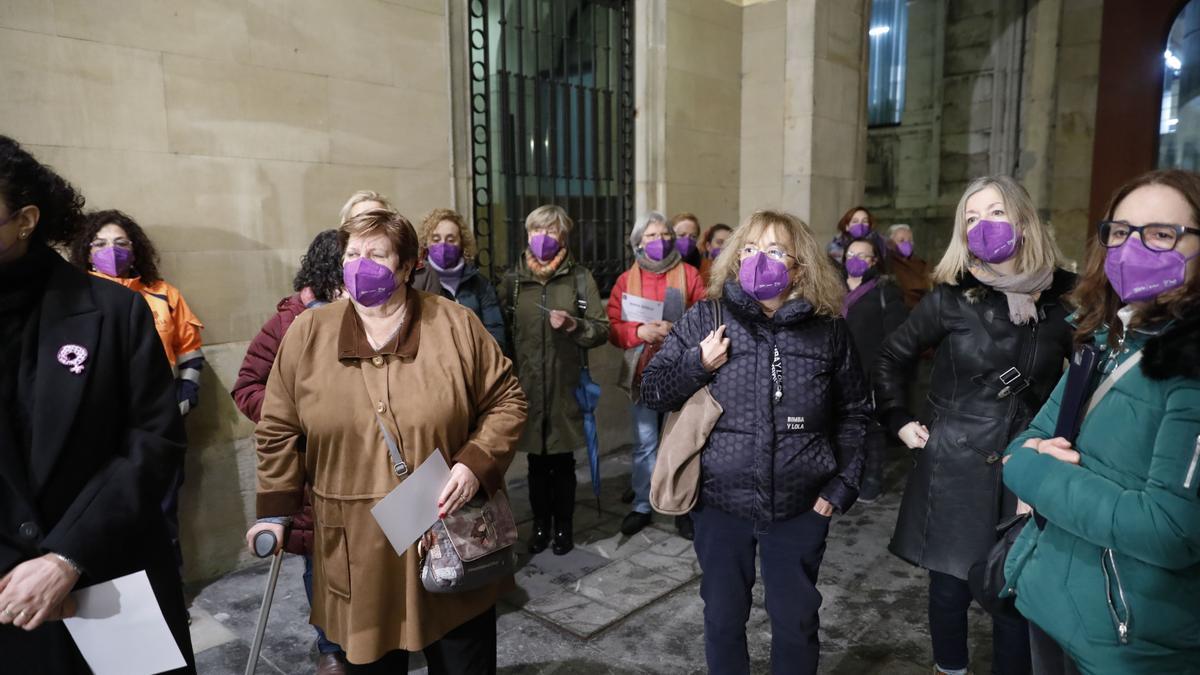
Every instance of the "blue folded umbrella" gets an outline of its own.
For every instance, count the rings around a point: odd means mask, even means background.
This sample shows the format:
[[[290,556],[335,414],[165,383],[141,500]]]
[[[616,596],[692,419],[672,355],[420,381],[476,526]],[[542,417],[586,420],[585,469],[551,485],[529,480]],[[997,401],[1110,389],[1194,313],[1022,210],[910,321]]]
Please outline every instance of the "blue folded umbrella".
[[[579,383],[574,392],[575,397],[583,416],[583,425],[587,446],[593,491],[597,501],[597,508],[599,511],[600,497],[600,478],[598,448],[598,439],[595,412],[600,397],[601,387],[592,379],[588,368],[584,366],[581,371]]]

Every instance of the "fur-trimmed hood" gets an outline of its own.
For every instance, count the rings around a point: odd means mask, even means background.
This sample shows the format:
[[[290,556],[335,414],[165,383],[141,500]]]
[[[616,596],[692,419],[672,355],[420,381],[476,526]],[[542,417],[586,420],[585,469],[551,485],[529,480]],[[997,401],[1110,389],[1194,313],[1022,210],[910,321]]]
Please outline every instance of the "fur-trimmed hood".
[[[1200,304],[1193,304],[1182,319],[1175,321],[1162,333],[1148,340],[1143,350],[1142,370],[1150,379],[1161,380],[1181,376],[1200,380]]]

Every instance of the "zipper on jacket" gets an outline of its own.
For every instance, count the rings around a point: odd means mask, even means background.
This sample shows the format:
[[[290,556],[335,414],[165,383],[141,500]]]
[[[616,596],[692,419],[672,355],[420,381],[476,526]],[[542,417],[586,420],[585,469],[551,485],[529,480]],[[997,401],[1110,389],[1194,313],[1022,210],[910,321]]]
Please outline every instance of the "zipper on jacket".
[[[1101,553],[1101,564],[1105,579],[1106,591],[1106,597],[1110,615],[1116,631],[1119,645],[1129,645],[1129,628],[1132,618],[1131,613],[1113,554],[1112,549],[1105,548]],[[1114,579],[1117,587],[1117,598],[1121,606],[1120,611],[1114,601],[1112,590]],[[1108,568],[1111,564],[1111,576]]]
[[[1193,485],[1193,481],[1195,477],[1198,463],[1200,463],[1200,436],[1197,436],[1192,459],[1183,484],[1184,489],[1191,489]]]

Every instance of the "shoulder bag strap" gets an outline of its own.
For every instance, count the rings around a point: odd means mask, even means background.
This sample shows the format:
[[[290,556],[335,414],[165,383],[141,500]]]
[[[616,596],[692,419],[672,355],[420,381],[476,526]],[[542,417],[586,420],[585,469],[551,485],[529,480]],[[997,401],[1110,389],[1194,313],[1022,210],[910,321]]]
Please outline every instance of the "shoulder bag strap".
[[[1089,402],[1085,413],[1085,417],[1091,413],[1100,402],[1109,392],[1118,380],[1139,364],[1142,359],[1142,350],[1139,349],[1118,366],[1115,370],[1106,377],[1093,394]]]

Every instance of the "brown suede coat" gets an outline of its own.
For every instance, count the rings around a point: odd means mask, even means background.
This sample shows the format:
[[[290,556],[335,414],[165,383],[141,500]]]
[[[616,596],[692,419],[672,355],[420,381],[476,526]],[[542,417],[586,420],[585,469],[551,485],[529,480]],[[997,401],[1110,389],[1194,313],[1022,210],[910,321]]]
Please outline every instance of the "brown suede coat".
[[[513,586],[511,579],[477,591],[431,595],[420,586],[416,545],[400,556],[392,548],[369,510],[403,480],[395,476],[378,420],[382,419],[398,442],[410,470],[440,448],[449,461],[467,464],[489,494],[504,489],[504,475],[526,418],[526,403],[509,361],[470,310],[437,296],[411,291],[407,317],[397,337],[377,352],[370,347],[354,306],[346,299],[301,314],[285,335],[268,382],[262,417],[256,431],[258,454],[258,517],[291,515],[300,508],[305,480],[311,483],[315,525],[312,621],[345,650],[351,663],[369,663],[396,649],[419,650],[490,607]]]

